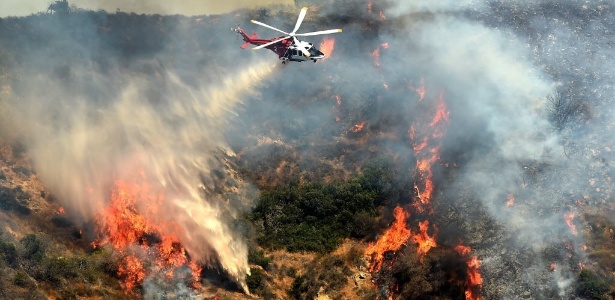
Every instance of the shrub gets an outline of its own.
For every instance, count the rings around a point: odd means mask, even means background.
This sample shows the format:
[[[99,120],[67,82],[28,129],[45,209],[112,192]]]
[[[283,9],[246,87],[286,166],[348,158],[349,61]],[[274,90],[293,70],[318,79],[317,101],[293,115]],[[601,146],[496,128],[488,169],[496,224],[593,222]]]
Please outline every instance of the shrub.
[[[30,279],[29,279],[27,274],[22,271],[19,271],[14,275],[13,280],[13,284],[14,284],[21,287],[27,287],[30,283]]]
[[[17,266],[18,258],[16,247],[11,243],[3,241],[0,241],[0,258],[2,258],[8,265],[12,267],[16,267]]]
[[[265,257],[264,252],[263,250],[250,250],[248,254],[248,262],[251,264],[259,265],[260,266],[265,270],[269,270],[271,259]]]
[[[350,237],[365,237],[371,233],[374,224],[372,220],[376,216],[378,207],[386,203],[386,198],[391,196],[397,185],[388,174],[386,167],[379,166],[367,168],[363,175],[356,176],[345,182],[328,184],[320,183],[301,183],[295,180],[284,186],[276,187],[261,194],[259,203],[252,214],[251,219],[259,224],[262,229],[259,233],[258,243],[266,247],[276,249],[285,248],[289,251],[309,251],[323,253],[330,252],[338,246],[343,238]]]
[[[600,277],[596,274],[586,269],[582,269],[578,277],[576,291],[578,295],[582,297],[586,297],[590,299],[605,299],[607,293],[609,289],[608,284]]]
[[[25,259],[32,260],[37,262],[41,262],[45,255],[45,250],[46,252],[45,246],[41,240],[37,236],[33,234],[29,234],[20,240],[23,247],[23,255],[22,255]]]

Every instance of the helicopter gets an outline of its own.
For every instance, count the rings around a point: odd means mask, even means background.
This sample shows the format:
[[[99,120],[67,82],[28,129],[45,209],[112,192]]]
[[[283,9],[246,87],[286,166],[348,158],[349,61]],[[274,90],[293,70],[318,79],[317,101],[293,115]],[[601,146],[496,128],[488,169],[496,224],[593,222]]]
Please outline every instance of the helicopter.
[[[315,63],[316,61],[325,57],[325,54],[319,50],[311,43],[299,40],[296,36],[312,36],[342,32],[342,29],[335,29],[304,33],[296,33],[300,26],[305,16],[308,9],[307,7],[303,7],[300,12],[295,26],[292,32],[288,33],[277,28],[255,20],[251,20],[252,23],[283,33],[285,35],[271,39],[259,39],[255,32],[251,37],[239,26],[235,29],[231,29],[238,33],[243,37],[244,43],[241,47],[243,50],[251,44],[256,45],[253,50],[265,48],[270,50],[277,54],[284,64],[289,61],[301,62],[311,60]]]

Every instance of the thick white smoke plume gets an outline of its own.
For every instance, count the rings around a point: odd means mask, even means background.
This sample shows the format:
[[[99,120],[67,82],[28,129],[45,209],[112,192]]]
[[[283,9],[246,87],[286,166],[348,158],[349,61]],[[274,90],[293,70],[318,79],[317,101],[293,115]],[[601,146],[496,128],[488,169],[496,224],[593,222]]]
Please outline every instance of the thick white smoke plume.
[[[254,94],[254,89],[274,71],[271,63],[256,62],[235,71],[221,74],[218,80],[206,82],[196,80],[196,84],[189,85],[172,73],[159,74],[161,80],[119,73],[113,76],[117,83],[117,98],[102,104],[73,91],[61,81],[43,76],[34,76],[28,83],[33,87],[28,95],[22,95],[12,103],[14,127],[23,133],[39,177],[56,195],[62,205],[86,222],[92,221],[109,202],[110,188],[114,180],[131,180],[130,176],[140,173],[151,180],[146,184],[156,191],[162,191],[164,198],[156,217],[161,221],[178,225],[179,231],[168,228],[163,234],[176,235],[194,260],[203,262],[218,261],[225,271],[246,290],[245,277],[249,272],[246,243],[229,225],[242,208],[228,199],[229,195],[211,193],[213,186],[210,171],[223,165],[223,155],[234,155],[226,144],[224,133],[244,98]],[[138,209],[147,210],[152,203],[140,203]],[[152,90],[160,94],[157,101],[151,99]],[[252,199],[243,199],[244,209],[249,207]],[[247,189],[250,185],[239,183],[241,189]]]

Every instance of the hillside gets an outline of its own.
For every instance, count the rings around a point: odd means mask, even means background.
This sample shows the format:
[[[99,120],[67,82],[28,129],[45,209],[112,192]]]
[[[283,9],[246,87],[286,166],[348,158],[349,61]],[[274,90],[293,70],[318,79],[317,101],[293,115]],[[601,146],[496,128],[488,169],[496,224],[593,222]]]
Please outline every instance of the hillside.
[[[240,50],[241,38],[229,29],[239,27],[269,39],[279,34],[249,22],[254,19],[289,31],[295,24],[299,7],[274,6],[219,15],[191,17],[80,10],[0,19],[0,298],[85,299],[603,299],[615,298],[612,177],[613,139],[612,21],[615,8],[607,2],[506,1],[410,3],[402,1],[296,1],[309,7],[301,32],[343,27],[343,33],[305,38],[329,55],[322,61],[281,64],[273,52]]]

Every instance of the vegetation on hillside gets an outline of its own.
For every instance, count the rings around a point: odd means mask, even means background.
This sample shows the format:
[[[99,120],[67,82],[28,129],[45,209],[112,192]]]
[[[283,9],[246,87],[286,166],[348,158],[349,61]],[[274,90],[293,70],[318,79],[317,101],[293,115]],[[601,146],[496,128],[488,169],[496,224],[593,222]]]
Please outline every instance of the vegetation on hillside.
[[[302,183],[298,180],[291,180],[287,185],[275,187],[262,193],[251,218],[257,225],[258,231],[258,244],[271,249],[285,249],[289,251],[311,251],[321,253],[328,253],[337,247],[342,239],[350,237],[363,238],[378,230],[375,219],[378,214],[377,208],[392,202],[398,185],[385,164],[369,166],[363,173],[343,182],[330,183],[308,182]]]

